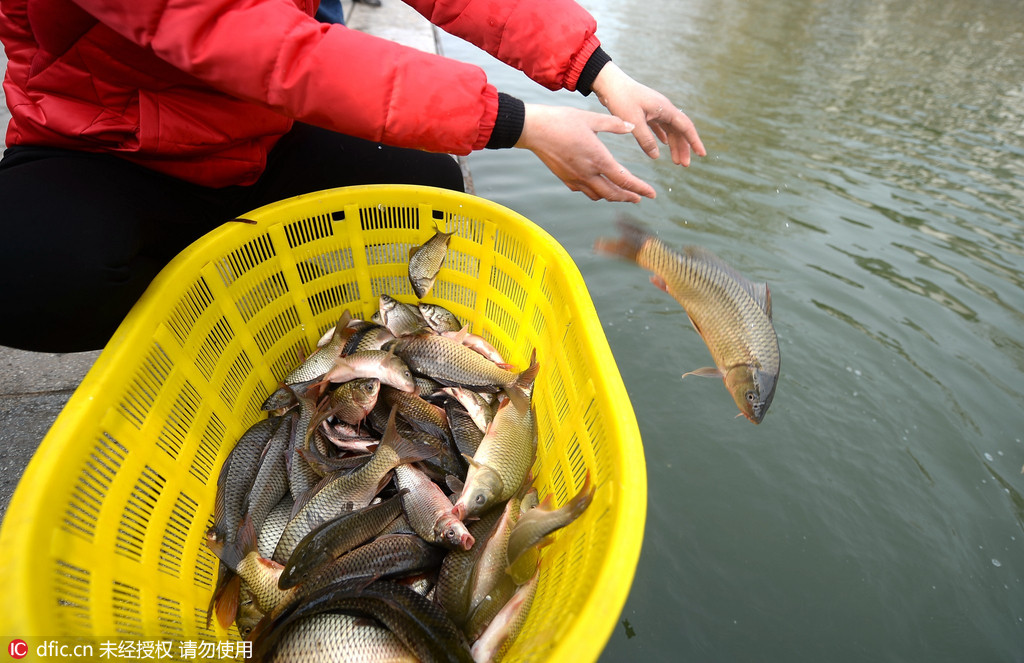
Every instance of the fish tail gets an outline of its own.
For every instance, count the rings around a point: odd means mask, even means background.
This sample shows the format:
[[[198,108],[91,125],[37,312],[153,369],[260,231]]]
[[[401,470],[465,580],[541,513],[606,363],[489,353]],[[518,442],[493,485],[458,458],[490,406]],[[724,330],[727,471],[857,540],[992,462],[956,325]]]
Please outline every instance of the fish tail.
[[[615,255],[629,260],[636,261],[637,257],[650,235],[634,222],[626,219],[619,219],[618,225],[622,235],[618,238],[610,238],[604,237],[596,239],[594,247],[599,252]]]
[[[240,603],[241,579],[236,573],[230,570],[228,576],[221,575],[223,582],[219,582],[208,608],[207,621],[207,627],[209,629],[212,615],[216,615],[218,624],[225,629],[229,628],[236,620]]]
[[[528,391],[532,389],[535,380],[539,372],[539,364],[536,355],[536,348],[532,352],[529,367],[520,373],[516,381],[516,386]]]

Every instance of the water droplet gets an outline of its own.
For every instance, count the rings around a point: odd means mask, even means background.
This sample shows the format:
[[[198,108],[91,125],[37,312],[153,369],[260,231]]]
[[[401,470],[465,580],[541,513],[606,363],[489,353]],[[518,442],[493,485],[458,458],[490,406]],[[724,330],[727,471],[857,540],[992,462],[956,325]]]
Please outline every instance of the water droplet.
[[[1000,567],[1002,566],[1001,562],[997,559],[993,557],[991,561],[994,567]]]
[[[990,453],[986,452],[985,454],[984,452],[984,457],[989,461],[994,461],[994,458]]]

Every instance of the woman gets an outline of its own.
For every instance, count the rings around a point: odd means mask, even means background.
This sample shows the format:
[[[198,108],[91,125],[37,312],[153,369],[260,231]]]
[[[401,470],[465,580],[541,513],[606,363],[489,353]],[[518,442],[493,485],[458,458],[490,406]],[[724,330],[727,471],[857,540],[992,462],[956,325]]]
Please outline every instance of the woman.
[[[263,204],[309,191],[362,183],[414,183],[462,189],[461,173],[450,154],[514,147],[532,150],[567,186],[592,198],[635,202],[655,191],[618,164],[596,134],[632,132],[647,155],[658,157],[657,137],[669,145],[674,162],[688,166],[691,151],[705,153],[692,122],[665,97],[624,74],[600,47],[594,19],[571,0],[407,0],[437,26],[474,43],[549,88],[594,92],[612,115],[526,103],[497,91],[478,67],[414,50],[338,25],[315,21],[316,0],[227,0],[168,3],[164,0],[0,0],[0,33],[9,61],[3,89],[12,115],[0,171],[0,284],[8,304],[0,328],[0,344],[31,350],[72,351],[101,348],[155,274],[184,247],[214,227]]]

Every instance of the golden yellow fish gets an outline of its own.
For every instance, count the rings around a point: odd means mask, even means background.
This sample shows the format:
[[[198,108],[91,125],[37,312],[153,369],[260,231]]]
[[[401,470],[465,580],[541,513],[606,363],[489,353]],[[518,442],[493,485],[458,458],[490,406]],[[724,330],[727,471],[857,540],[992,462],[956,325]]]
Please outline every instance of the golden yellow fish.
[[[599,238],[594,246],[597,250],[630,259],[653,273],[651,282],[674,297],[684,308],[691,322],[706,344],[715,363],[715,368],[704,368],[684,374],[708,377],[721,377],[743,415],[755,424],[761,423],[773,398],[780,369],[780,351],[772,320],[771,297],[766,283],[752,283],[709,251],[700,247],[688,246],[678,252],[634,223],[620,220],[621,238]]]

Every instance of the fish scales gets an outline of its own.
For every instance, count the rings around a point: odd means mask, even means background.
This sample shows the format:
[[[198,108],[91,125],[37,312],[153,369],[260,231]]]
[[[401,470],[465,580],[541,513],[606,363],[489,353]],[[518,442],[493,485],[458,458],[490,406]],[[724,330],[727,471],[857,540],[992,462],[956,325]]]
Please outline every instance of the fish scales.
[[[676,252],[655,237],[649,236],[637,255],[637,264],[663,277],[668,291],[683,307],[704,338],[715,361],[720,367],[758,362],[770,370],[779,364],[778,344],[770,342],[775,336],[770,319],[754,299],[729,272],[713,261],[707,261],[707,253],[693,247],[686,247],[683,253]]]
[[[269,662],[294,663],[318,663],[324,661],[371,661],[385,663],[416,663],[417,659],[413,654],[390,630],[364,618],[345,614],[322,613],[299,621],[285,629],[273,651],[260,659]]]
[[[634,223],[624,221],[619,224],[623,235],[618,239],[600,238],[595,244],[596,249],[630,259],[653,273],[652,282],[677,300],[704,341],[715,363],[715,369],[700,369],[689,374],[721,377],[743,415],[756,424],[762,420],[773,398],[780,368],[780,351],[772,320],[770,294],[766,284],[752,283],[708,250],[691,245],[678,252]]]
[[[518,378],[518,374],[502,368],[473,350],[452,339],[438,335],[415,335],[401,338],[388,345],[416,372],[429,376],[443,384],[485,390],[496,391],[514,384]]]

